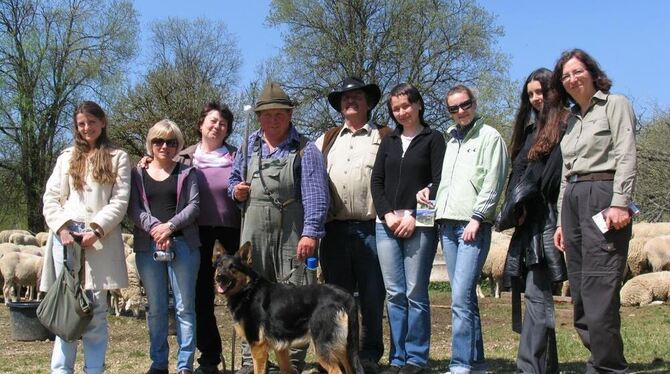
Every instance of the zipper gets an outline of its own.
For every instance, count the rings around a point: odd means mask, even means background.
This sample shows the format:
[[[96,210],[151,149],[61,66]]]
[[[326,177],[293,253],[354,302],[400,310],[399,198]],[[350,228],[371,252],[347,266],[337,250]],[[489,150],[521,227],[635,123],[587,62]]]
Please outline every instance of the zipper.
[[[460,153],[460,149],[462,144],[461,140],[457,140],[458,146],[456,156],[452,165],[449,181],[450,187],[453,182],[453,176],[455,168],[456,163],[457,164]],[[448,204],[448,203],[450,195],[449,190],[447,190],[447,195],[445,199],[445,211]]]
[[[419,136],[423,135],[423,129],[422,132],[418,134],[411,140],[409,146],[408,144],[407,150],[403,153],[401,153],[401,159],[399,167],[398,179],[399,183],[402,179],[402,168],[404,161],[405,154],[407,153],[415,142],[415,141]],[[399,185],[396,189],[393,202],[393,206],[397,208],[397,199],[399,188],[400,190]],[[402,152],[402,139],[400,134],[398,137],[400,141],[400,148]]]

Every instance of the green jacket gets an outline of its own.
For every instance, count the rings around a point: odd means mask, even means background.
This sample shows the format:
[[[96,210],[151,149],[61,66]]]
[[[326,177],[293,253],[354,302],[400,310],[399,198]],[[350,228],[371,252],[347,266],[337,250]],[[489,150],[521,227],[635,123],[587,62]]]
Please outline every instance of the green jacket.
[[[442,178],[438,190],[436,200],[436,218],[464,221],[468,221],[473,218],[490,223],[494,222],[495,210],[506,180],[509,161],[505,142],[498,131],[477,119],[462,141],[453,136],[447,143],[446,151],[442,169]],[[457,125],[453,125],[448,130],[449,134],[454,134]]]

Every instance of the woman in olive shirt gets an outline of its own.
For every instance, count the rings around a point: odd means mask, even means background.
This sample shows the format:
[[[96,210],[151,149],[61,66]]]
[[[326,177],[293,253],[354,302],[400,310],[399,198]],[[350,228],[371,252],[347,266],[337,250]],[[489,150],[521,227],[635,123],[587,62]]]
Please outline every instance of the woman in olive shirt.
[[[559,207],[559,226],[554,237],[555,245],[566,253],[570,286],[574,309],[574,325],[583,343],[592,354],[587,363],[587,372],[603,372],[624,373],[629,369],[623,353],[623,343],[620,332],[619,291],[632,230],[631,217],[628,206],[631,201],[636,176],[635,117],[631,103],[623,96],[610,94],[611,81],[593,58],[583,51],[576,49],[563,53],[556,65],[552,78],[552,87],[556,88],[557,96],[549,103],[554,111],[573,103],[565,136],[561,142],[563,166]],[[603,234],[591,218],[601,211],[610,230]]]

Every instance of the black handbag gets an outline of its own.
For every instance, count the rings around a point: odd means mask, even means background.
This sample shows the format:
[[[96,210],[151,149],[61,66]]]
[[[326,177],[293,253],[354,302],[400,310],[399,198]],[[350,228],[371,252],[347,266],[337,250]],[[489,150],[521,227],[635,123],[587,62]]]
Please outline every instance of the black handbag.
[[[38,319],[46,328],[65,341],[73,341],[79,339],[93,318],[93,304],[91,300],[90,291],[83,290],[79,272],[72,271],[67,264],[67,249],[63,245],[63,268],[56,281],[49,289],[36,311]],[[80,251],[83,263],[84,254],[79,245],[74,245],[75,251]]]

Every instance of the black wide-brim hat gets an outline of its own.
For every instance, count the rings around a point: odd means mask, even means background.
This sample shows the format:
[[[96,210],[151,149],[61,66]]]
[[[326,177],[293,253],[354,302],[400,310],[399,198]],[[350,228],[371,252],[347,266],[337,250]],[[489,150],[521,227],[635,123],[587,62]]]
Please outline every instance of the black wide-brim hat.
[[[328,95],[328,100],[330,104],[337,112],[341,112],[341,97],[345,92],[357,90],[362,90],[367,94],[368,102],[370,109],[374,108],[378,103],[381,97],[381,92],[379,87],[375,84],[365,84],[361,79],[354,77],[347,77],[342,82],[340,87]]]

